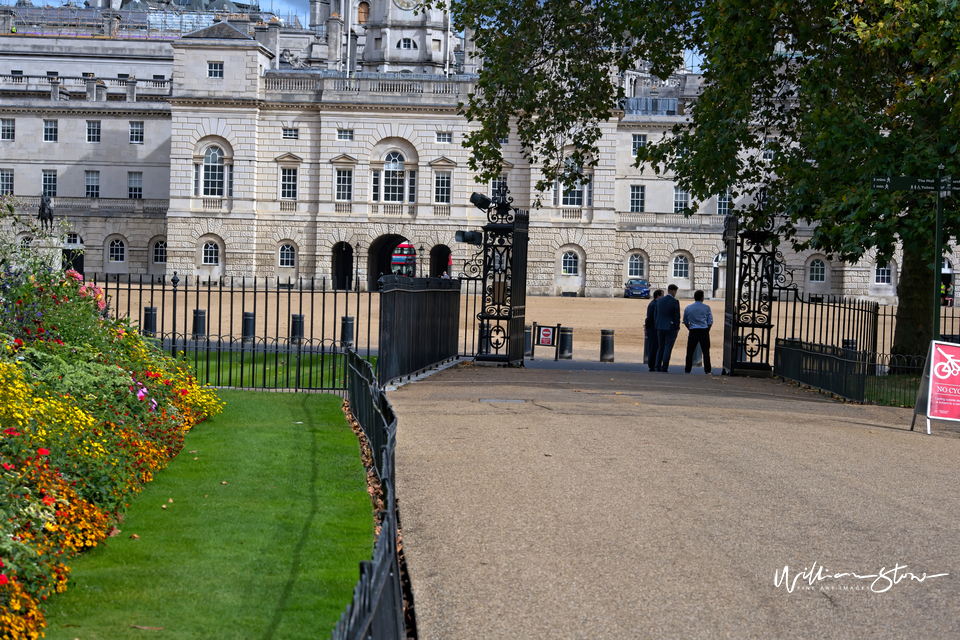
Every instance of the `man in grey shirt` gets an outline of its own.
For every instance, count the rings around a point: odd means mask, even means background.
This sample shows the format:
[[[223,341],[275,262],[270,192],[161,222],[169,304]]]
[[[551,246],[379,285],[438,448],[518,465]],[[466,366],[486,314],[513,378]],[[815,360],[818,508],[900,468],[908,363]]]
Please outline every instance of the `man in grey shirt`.
[[[697,344],[701,346],[705,374],[711,374],[710,347],[709,331],[713,323],[713,318],[711,309],[703,303],[704,293],[701,289],[694,292],[694,302],[686,307],[683,314],[683,323],[689,330],[685,364],[685,373],[691,373],[693,357]]]

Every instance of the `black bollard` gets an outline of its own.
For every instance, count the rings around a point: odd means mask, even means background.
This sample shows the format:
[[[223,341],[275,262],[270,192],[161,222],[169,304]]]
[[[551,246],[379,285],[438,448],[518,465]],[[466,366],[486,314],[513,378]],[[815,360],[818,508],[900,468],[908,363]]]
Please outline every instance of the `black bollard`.
[[[202,309],[193,309],[193,325],[192,340],[200,340],[206,337],[206,311]]]
[[[291,319],[290,341],[294,344],[301,344],[304,337],[304,314],[292,314]]]
[[[352,347],[354,343],[354,334],[355,318],[352,316],[341,316],[341,325],[340,338],[341,346],[345,348]]]
[[[524,330],[524,357],[532,357],[532,325],[525,325]]]
[[[243,312],[242,317],[242,342],[244,343],[253,342],[255,330],[255,317],[253,312]]]
[[[571,360],[573,357],[573,329],[570,327],[561,327],[559,334],[559,354],[558,359],[562,359]]]
[[[600,349],[600,361],[612,363],[614,362],[614,330],[610,329],[601,330]]]
[[[157,311],[157,307],[144,307],[143,322],[141,326],[141,334],[145,336],[155,336],[156,332]]]

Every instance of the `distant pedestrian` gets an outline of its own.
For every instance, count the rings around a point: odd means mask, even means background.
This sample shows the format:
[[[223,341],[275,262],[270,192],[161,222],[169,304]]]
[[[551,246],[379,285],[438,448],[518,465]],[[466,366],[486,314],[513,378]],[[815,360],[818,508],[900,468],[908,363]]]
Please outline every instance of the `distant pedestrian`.
[[[713,323],[713,318],[711,308],[703,303],[704,293],[701,289],[694,292],[694,302],[686,307],[683,314],[683,323],[689,331],[685,363],[685,373],[691,373],[694,353],[697,345],[700,345],[703,358],[704,370],[706,374],[711,374],[710,346],[709,332]]]
[[[442,276],[441,274],[441,279],[450,279],[450,277],[447,272],[448,271],[443,271]]]
[[[952,282],[947,286],[946,293],[946,307],[954,307],[954,286]]]
[[[677,285],[671,284],[667,290],[667,294],[657,301],[655,309],[655,326],[657,330],[658,349],[654,364],[654,371],[667,372],[673,347],[676,340],[680,325],[680,305],[675,296],[678,290]]]
[[[655,364],[658,348],[658,344],[657,332],[655,324],[656,305],[659,298],[663,296],[664,291],[659,289],[654,291],[652,300],[648,304],[644,328],[646,340],[649,350],[646,354],[650,372],[656,371]]]

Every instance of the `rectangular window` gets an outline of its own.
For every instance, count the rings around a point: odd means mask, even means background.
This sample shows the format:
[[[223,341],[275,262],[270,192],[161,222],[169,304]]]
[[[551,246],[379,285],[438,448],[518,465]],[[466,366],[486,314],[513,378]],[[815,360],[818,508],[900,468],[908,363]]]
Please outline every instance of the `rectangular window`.
[[[226,193],[227,197],[233,197],[233,166],[234,165],[230,164],[226,166],[226,174],[227,178],[226,183]]]
[[[193,194],[195,197],[199,196],[200,182],[200,164],[195,162],[194,167],[194,192]]]
[[[453,140],[453,134],[450,132],[436,132],[436,142],[444,144],[451,144]]]
[[[440,204],[451,204],[451,185],[452,181],[450,172],[439,172],[435,174],[435,203]]]
[[[14,191],[14,171],[11,169],[0,169],[0,195],[7,194],[13,195]]]
[[[774,146],[775,142],[775,138],[771,137],[766,137],[764,141],[763,160],[773,160],[775,156],[775,151]]]
[[[630,185],[630,212],[644,212],[645,208],[645,185]]]
[[[593,175],[586,176],[586,181],[584,185],[586,193],[586,207],[593,207]]]
[[[144,144],[144,122],[140,121],[131,121],[129,124],[129,142],[132,144]]]
[[[86,139],[87,143],[101,143],[101,121],[86,121]]]
[[[336,169],[336,200],[341,201],[352,201],[353,197],[352,189],[353,173],[353,169]]]
[[[299,129],[295,128],[282,128],[282,139],[299,139]]]
[[[92,72],[82,72],[81,75],[82,78],[86,78],[91,79],[95,77],[95,74]]]
[[[15,119],[0,119],[0,140],[5,141],[15,141]]]
[[[497,178],[491,180],[490,184],[491,192],[491,196],[496,196],[507,188],[507,176],[502,174]]]
[[[412,203],[416,203],[417,194],[417,190],[416,171],[409,171],[409,185],[408,202]]]
[[[380,202],[380,180],[381,174],[379,170],[372,170],[372,177],[371,201],[376,202]]]
[[[128,172],[128,199],[143,199],[143,176],[142,172]]]
[[[58,141],[58,120],[44,120],[43,123],[44,137],[44,141],[54,142]]]
[[[383,198],[385,202],[403,202],[405,183],[404,184],[405,171],[385,170],[383,173]]]
[[[688,193],[684,190],[678,187],[674,187],[674,213],[684,213],[688,208]]]
[[[640,149],[646,146],[647,142],[647,138],[646,134],[632,134],[632,156],[636,157]]]
[[[298,168],[281,168],[281,199],[297,199],[298,183]]]
[[[876,266],[875,277],[875,284],[892,284],[892,271],[889,265],[878,265]]]
[[[129,74],[125,73],[120,73],[116,75],[118,79],[129,79]]]
[[[90,198],[100,198],[100,171],[85,171],[85,197]]]
[[[505,145],[509,144],[509,134],[498,139],[498,143],[501,145]]]
[[[42,170],[42,195],[47,195],[51,197],[57,197],[57,174],[56,170]]]
[[[351,129],[338,129],[337,134],[337,140],[354,141],[354,131]]]
[[[562,197],[562,206],[569,206],[582,207],[584,199],[584,192],[582,184],[578,184],[574,187],[569,189],[564,189]]]
[[[718,195],[717,210],[717,215],[729,215],[730,211],[730,207],[732,198],[730,193]]]
[[[223,62],[208,62],[208,78],[224,78],[224,66]]]

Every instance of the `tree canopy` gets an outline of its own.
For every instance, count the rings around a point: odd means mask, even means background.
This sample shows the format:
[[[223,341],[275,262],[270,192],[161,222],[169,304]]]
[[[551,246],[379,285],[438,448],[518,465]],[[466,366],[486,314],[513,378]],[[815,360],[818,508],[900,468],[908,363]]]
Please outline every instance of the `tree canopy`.
[[[682,66],[685,51],[696,50],[702,55],[702,89],[690,114],[668,135],[645,148],[636,161],[653,172],[670,174],[697,199],[730,192],[746,225],[772,224],[798,250],[812,248],[851,262],[874,250],[881,262],[903,248],[900,284],[901,307],[910,298],[918,308],[914,326],[932,326],[931,304],[925,303],[933,286],[934,193],[873,191],[871,176],[935,177],[941,164],[945,175],[960,176],[960,93],[960,0],[680,0],[451,0],[455,21],[473,32],[481,64],[478,90],[462,108],[467,117],[481,126],[464,141],[474,151],[473,165],[486,178],[499,174],[501,156],[498,143],[513,127],[531,161],[544,166],[543,189],[557,177],[572,184],[597,155],[602,123],[617,117],[616,105],[625,94],[617,75],[642,63],[663,80]],[[960,226],[955,199],[948,198],[943,237],[957,237]],[[916,344],[899,345],[904,352],[926,349],[921,331]],[[764,208],[755,204],[762,189]]]

